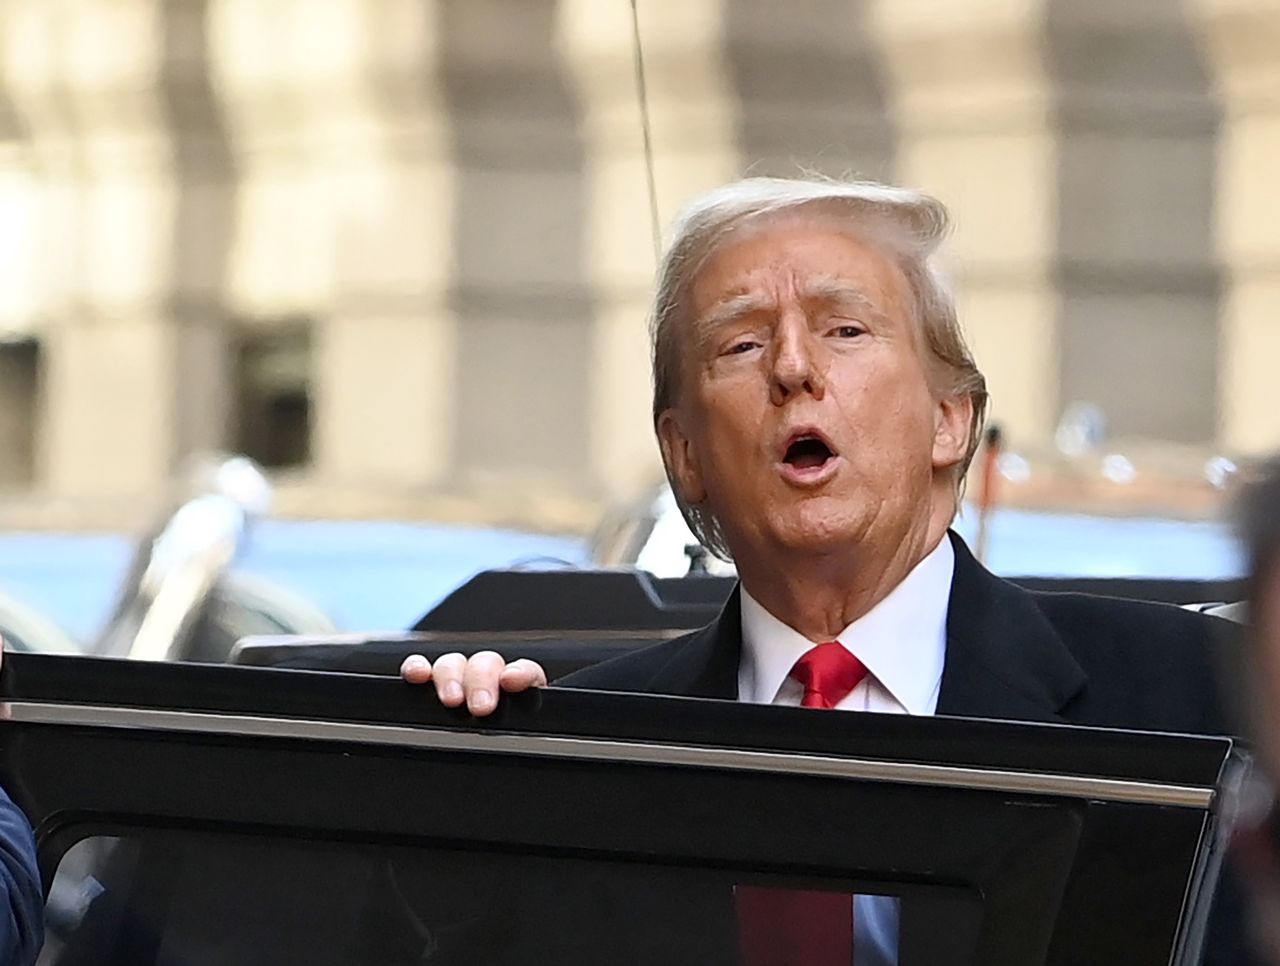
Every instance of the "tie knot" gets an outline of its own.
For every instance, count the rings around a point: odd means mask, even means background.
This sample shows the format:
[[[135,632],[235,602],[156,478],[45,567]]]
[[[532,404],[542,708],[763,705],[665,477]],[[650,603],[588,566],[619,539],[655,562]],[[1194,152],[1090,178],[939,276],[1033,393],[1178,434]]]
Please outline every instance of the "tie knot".
[[[804,693],[801,703],[803,707],[820,708],[833,708],[851,692],[868,674],[868,670],[862,662],[836,640],[817,645],[808,651],[796,662],[789,675],[804,687]]]

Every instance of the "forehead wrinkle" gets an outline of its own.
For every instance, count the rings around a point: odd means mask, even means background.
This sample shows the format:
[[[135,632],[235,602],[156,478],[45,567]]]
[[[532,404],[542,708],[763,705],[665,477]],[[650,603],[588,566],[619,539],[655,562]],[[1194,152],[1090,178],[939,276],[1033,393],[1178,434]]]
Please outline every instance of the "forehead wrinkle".
[[[807,306],[813,304],[855,308],[863,312],[868,320],[873,318],[882,322],[888,319],[886,312],[856,284],[839,274],[809,274],[788,270],[785,288],[790,290],[796,300]],[[757,313],[778,309],[778,296],[774,285],[755,286],[752,280],[744,280],[744,284],[734,293],[722,298],[693,320],[693,343],[701,347],[712,341],[718,329]]]
[[[772,292],[758,291],[742,291],[719,300],[696,320],[697,325],[712,328],[724,323],[734,321],[757,312],[776,309],[778,300]],[[801,279],[797,285],[794,280],[790,286],[798,300],[805,302],[823,302],[861,305],[874,310],[875,304],[856,287],[836,277],[819,277],[811,279]]]
[[[799,297],[806,301],[842,305],[854,305],[869,310],[878,315],[882,313],[875,300],[866,295],[861,289],[845,280],[835,277],[819,277],[804,280],[799,287]]]

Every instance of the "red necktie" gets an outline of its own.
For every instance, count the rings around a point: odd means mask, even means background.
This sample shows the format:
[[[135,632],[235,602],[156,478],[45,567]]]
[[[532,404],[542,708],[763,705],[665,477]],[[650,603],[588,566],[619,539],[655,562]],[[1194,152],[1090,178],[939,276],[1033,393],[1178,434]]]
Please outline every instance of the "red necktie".
[[[848,893],[747,886],[736,886],[735,897],[742,966],[853,966],[853,897]],[[868,674],[866,666],[837,641],[815,645],[798,660],[788,676],[804,686],[802,707],[834,709]]]
[[[853,966],[853,897],[850,893],[748,886],[735,886],[734,894],[742,966]]]
[[[810,708],[833,708],[849,694],[868,674],[868,669],[861,661],[838,642],[832,641],[817,645],[801,656],[788,675],[805,687],[801,705]]]

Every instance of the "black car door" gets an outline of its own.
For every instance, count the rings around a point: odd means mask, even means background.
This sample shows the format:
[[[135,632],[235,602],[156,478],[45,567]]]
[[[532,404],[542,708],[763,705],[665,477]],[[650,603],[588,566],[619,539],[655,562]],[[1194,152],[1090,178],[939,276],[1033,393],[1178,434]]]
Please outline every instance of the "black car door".
[[[3,667],[9,719],[0,728],[0,779],[36,824],[49,924],[44,966],[210,964],[735,963],[742,924],[735,898],[745,887],[893,896],[900,905],[899,956],[903,966],[1168,963],[1194,950],[1216,855],[1215,832],[1238,756],[1230,741],[987,722],[814,712],[703,701],[549,690],[523,696],[483,722],[440,707],[428,693],[392,679],[344,674],[15,655]]]

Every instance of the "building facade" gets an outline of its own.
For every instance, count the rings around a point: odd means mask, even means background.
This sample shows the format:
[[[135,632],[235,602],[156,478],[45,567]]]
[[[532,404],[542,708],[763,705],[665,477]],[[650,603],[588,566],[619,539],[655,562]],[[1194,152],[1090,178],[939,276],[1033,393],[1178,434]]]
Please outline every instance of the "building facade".
[[[645,314],[655,260],[631,5],[625,0],[16,0],[0,6],[0,519],[5,525],[119,526],[160,504],[191,453],[241,449],[277,468],[284,513],[432,517],[584,528],[607,502],[635,493],[659,475],[650,426]],[[790,0],[637,0],[659,222],[691,194],[741,173],[858,175],[920,186],[948,202],[958,225],[949,256],[965,323],[993,393],[993,414],[1021,452],[1047,452],[1066,407],[1085,401],[1105,413],[1111,440],[1144,452],[1256,455],[1280,444],[1271,371],[1280,352],[1280,0]]]

